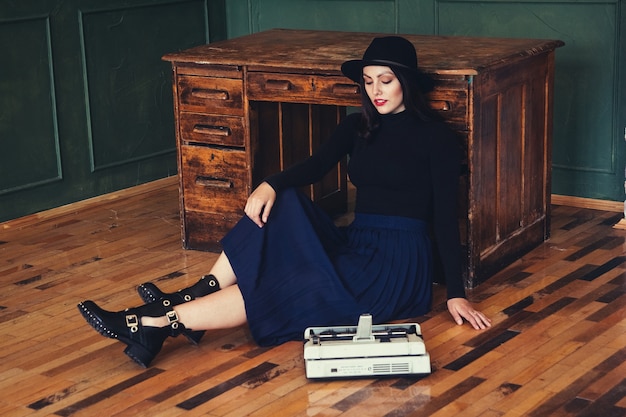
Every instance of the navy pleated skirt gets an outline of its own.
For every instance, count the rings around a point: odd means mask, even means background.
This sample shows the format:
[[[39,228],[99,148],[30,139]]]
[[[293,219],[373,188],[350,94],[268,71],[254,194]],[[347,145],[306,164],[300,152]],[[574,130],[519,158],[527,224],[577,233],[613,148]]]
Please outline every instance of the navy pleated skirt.
[[[302,340],[305,328],[313,326],[355,326],[361,313],[371,313],[376,324],[423,315],[430,310],[432,299],[432,258],[427,223],[412,218],[363,214],[357,213],[353,222],[347,227],[336,227],[331,218],[301,192],[292,189],[280,192],[266,225],[261,229],[245,215],[222,240],[223,249],[232,266],[245,302],[246,313],[252,336],[260,346],[276,345],[289,340]]]

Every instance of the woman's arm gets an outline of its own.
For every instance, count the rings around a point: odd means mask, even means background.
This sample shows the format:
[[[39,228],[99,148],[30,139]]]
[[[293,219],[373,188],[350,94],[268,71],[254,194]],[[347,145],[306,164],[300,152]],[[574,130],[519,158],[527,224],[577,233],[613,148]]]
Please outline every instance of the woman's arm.
[[[444,133],[440,139],[435,141],[431,163],[431,171],[433,179],[434,228],[439,251],[443,259],[448,299],[447,304],[448,310],[455,322],[461,326],[466,319],[475,329],[485,329],[491,327],[491,320],[485,316],[482,312],[475,310],[471,303],[466,299],[461,267],[461,249],[458,225],[458,187],[461,159],[460,142],[457,147],[456,137]]]
[[[452,316],[455,322],[459,325],[463,325],[463,319],[467,320],[476,330],[485,329],[491,327],[491,320],[481,312],[474,309],[471,303],[465,298],[454,298],[448,299],[447,304],[448,310]]]
[[[251,220],[260,227],[263,227],[267,221],[271,210],[276,199],[277,192],[267,182],[263,182],[253,191],[247,200],[244,211]]]

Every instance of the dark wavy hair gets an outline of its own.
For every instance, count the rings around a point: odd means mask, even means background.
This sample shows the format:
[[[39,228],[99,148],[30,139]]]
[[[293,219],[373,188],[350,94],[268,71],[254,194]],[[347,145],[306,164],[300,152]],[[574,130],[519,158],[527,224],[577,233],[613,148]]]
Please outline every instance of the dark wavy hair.
[[[421,120],[426,121],[441,121],[442,117],[430,107],[426,95],[428,91],[424,91],[415,77],[410,75],[403,69],[396,67],[390,67],[400,82],[403,94],[403,102],[406,110]],[[372,103],[365,89],[364,81],[361,77],[360,84],[361,90],[362,112],[361,122],[359,132],[362,137],[367,140],[371,140],[375,135],[380,123],[380,115],[375,107]]]

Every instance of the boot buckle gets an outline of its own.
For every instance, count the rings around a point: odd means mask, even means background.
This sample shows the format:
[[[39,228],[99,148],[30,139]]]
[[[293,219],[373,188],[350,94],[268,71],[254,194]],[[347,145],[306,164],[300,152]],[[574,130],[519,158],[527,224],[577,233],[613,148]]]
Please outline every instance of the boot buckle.
[[[127,315],[125,316],[126,322],[127,327],[130,328],[131,333],[136,333],[138,330],[139,321],[136,315],[132,314],[133,315]]]
[[[179,319],[177,314],[175,310],[170,310],[165,314],[169,324],[172,328],[173,329],[178,329],[179,325]]]

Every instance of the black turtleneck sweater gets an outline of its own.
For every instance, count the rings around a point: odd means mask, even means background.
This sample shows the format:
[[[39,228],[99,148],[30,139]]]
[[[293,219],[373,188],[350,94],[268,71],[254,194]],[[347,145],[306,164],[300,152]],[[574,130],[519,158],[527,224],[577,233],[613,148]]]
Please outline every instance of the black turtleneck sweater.
[[[304,161],[280,173],[271,176],[265,179],[277,192],[287,187],[299,187],[319,181],[344,155],[349,155],[348,172],[349,178],[356,188],[356,199],[355,212],[416,218],[429,222],[433,227],[436,243],[443,262],[448,298],[465,297],[461,271],[461,249],[459,236],[457,210],[458,198],[457,190],[460,171],[460,143],[458,137],[442,122],[424,122],[405,111],[397,114],[383,115],[379,127],[372,138],[367,141],[357,135],[361,114],[352,114],[339,124],[329,140],[324,143],[316,153]]]

